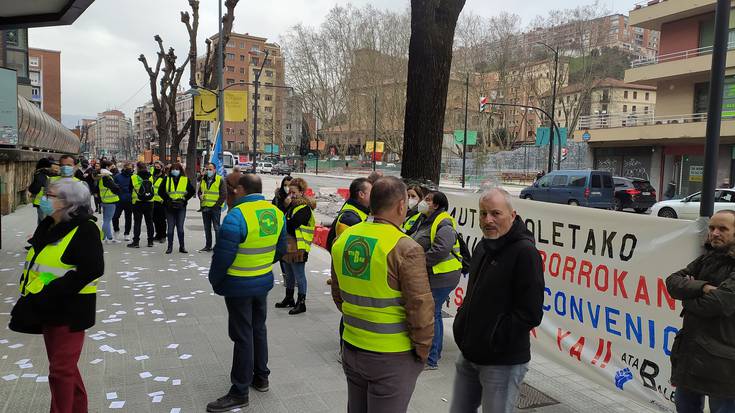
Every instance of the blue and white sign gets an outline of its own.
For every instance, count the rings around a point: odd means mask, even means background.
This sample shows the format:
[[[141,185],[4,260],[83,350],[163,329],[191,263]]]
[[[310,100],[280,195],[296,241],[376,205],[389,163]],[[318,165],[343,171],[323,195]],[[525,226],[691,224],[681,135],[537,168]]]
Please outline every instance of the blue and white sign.
[[[589,131],[585,131],[582,136],[583,141],[587,142],[588,141],[591,139],[591,133],[590,135]]]

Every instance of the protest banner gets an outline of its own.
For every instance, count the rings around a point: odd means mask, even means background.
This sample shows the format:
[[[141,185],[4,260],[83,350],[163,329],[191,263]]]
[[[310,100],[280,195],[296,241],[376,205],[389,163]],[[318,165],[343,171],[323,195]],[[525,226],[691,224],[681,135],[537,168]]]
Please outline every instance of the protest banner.
[[[533,330],[531,337],[533,352],[544,356],[590,380],[663,411],[674,411],[674,389],[670,384],[670,366],[669,357],[674,338],[681,325],[681,302],[671,298],[666,289],[665,280],[668,275],[683,268],[701,253],[701,232],[696,222],[663,218],[524,200],[514,200],[513,205],[534,237],[544,265],[545,290],[544,301],[544,316],[541,326]],[[458,231],[467,242],[470,252],[482,239],[478,204],[479,194],[447,193],[450,207],[449,212],[457,221]],[[464,276],[450,297],[445,310],[453,314],[462,303],[468,280]]]

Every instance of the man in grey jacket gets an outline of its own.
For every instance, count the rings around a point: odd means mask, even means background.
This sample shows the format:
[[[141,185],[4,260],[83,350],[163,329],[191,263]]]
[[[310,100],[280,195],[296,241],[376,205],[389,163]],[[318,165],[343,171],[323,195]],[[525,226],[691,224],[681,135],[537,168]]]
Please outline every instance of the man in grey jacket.
[[[705,246],[706,252],[683,269],[669,276],[666,281],[667,289],[672,297],[682,301],[683,328],[677,333],[671,351],[672,374],[671,383],[676,386],[675,401],[678,413],[703,412],[704,397],[709,396],[709,404],[711,413],[722,413],[735,412],[735,210],[724,210],[713,215],[709,223],[708,237]]]

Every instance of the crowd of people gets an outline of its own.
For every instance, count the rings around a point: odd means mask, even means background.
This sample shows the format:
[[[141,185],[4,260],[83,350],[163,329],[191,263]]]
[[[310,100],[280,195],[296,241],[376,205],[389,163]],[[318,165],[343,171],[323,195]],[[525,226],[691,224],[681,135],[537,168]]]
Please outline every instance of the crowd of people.
[[[450,412],[513,413],[531,356],[530,331],[542,322],[545,283],[542,262],[532,234],[514,209],[511,195],[497,187],[478,196],[478,224],[484,236],[470,254],[449,210],[449,199],[443,192],[376,173],[352,181],[348,198],[331,224],[326,246],[331,256],[331,295],[342,316],[334,334],[346,380],[349,412],[406,412],[420,372],[439,368],[444,338],[442,308],[464,273],[469,277],[464,299],[453,322],[453,337],[461,353],[456,361]],[[274,306],[295,315],[306,313],[307,279],[305,270],[315,233],[315,201],[306,195],[309,184],[302,178],[284,177],[272,200],[266,200],[260,176],[236,171],[222,179],[210,163],[196,184],[188,179],[181,164],[124,164],[121,172],[111,161],[79,162],[65,155],[56,162],[42,158],[29,188],[40,221],[32,237],[19,287],[21,296],[11,312],[10,330],[43,335],[49,359],[52,412],[87,412],[86,391],[77,366],[86,329],[94,325],[96,282],[104,273],[103,244],[120,243],[119,218],[125,213],[124,237],[130,248],[140,248],[141,226],[146,223],[147,246],[167,241],[166,254],[172,253],[176,231],[180,253],[185,253],[184,226],[188,201],[197,195],[206,233],[204,252],[213,251],[208,278],[216,295],[224,296],[229,336],[234,345],[230,388],[225,395],[207,405],[208,412],[223,412],[249,405],[249,387],[261,392],[269,391],[268,344],[266,323],[267,297],[274,284],[273,264],[278,263],[285,279],[285,297]],[[677,387],[675,400],[678,412],[701,412],[706,395],[712,412],[735,411],[733,342],[735,243],[735,211],[720,211],[710,219],[707,252],[684,269],[668,277],[666,283],[670,296],[683,302],[684,325],[672,347],[672,381]],[[102,212],[102,230],[96,225],[95,208]],[[225,203],[229,211],[219,225]]]

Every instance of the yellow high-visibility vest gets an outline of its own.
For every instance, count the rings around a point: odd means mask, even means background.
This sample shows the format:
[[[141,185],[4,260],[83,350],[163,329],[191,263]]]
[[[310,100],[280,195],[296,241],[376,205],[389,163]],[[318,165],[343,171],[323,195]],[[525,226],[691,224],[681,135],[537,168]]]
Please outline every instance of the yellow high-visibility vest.
[[[172,200],[183,200],[186,195],[186,190],[188,182],[188,178],[185,176],[180,176],[177,186],[173,184],[173,180],[171,176],[167,177],[166,191]]]
[[[35,250],[32,246],[27,254],[23,272],[19,284],[19,290],[22,295],[33,294],[38,294],[49,283],[55,279],[62,277],[70,270],[76,270],[76,266],[63,263],[61,259],[78,228],[77,226],[55,244],[48,244],[37,255]],[[96,279],[80,290],[78,294],[93,294],[97,292],[97,286],[98,280]],[[29,266],[32,260],[34,265]],[[102,233],[100,230],[100,238],[102,238]],[[32,259],[36,255],[35,261]]]
[[[361,222],[365,222],[369,215],[349,203],[345,203],[340,210],[337,217],[336,224],[335,233],[338,238],[344,230],[350,226],[343,224],[339,223],[343,213],[347,211],[351,211],[358,215]]]
[[[410,231],[414,226],[421,216],[422,214],[419,212],[417,212],[407,217],[402,226],[402,229],[406,232]]]
[[[432,268],[433,275],[438,275],[460,270],[462,269],[461,254],[458,238],[454,244],[450,253],[445,260],[436,264]],[[443,212],[438,214],[432,224],[430,234],[430,241],[432,245],[433,243],[440,223],[445,220],[449,220],[453,228],[456,232],[456,221],[447,212]]]
[[[132,195],[132,204],[136,204],[139,202],[152,202],[150,201],[139,201],[138,196],[138,192],[140,189],[142,182],[144,179],[139,176],[140,175],[135,174],[131,176],[131,180],[133,188]],[[150,177],[147,179],[152,182],[152,178]]]
[[[206,180],[203,179],[201,185],[202,196],[201,205],[203,207],[213,207],[216,203],[219,198],[219,194],[222,177],[219,175],[215,175],[215,179],[210,187],[207,187]]]
[[[163,179],[163,178],[162,174],[161,176],[153,178],[153,182],[154,194],[153,201],[161,203],[163,200],[161,196],[159,194],[159,189]]]
[[[342,300],[342,309],[344,324],[343,340],[361,349],[377,352],[392,353],[410,351],[413,346],[409,336],[406,321],[406,314],[402,292],[391,288],[388,282],[387,256],[401,239],[408,236],[393,225],[373,222],[363,222],[348,228],[334,243],[331,250],[333,267],[337,276]]]
[[[314,237],[315,225],[315,220],[313,212],[308,205],[299,205],[294,208],[291,214],[291,216],[295,215],[298,211],[304,208],[309,208],[311,213],[309,221],[306,226],[302,225],[295,229],[295,234],[297,242],[297,247],[299,250],[303,250],[307,252],[310,252],[312,242]]]
[[[271,271],[279,238],[285,224],[284,214],[269,202],[262,200],[251,202],[244,202],[234,208],[240,210],[247,226],[247,235],[245,241],[239,244],[236,257],[226,273],[231,276],[246,277],[254,277],[264,275]]]
[[[107,188],[103,183],[104,177],[100,177],[98,184],[101,202],[105,204],[109,204],[119,202],[120,199],[118,195],[114,193],[111,189]]]

